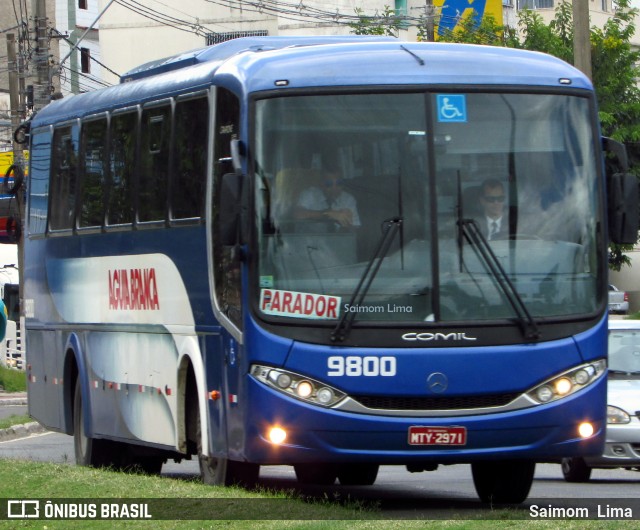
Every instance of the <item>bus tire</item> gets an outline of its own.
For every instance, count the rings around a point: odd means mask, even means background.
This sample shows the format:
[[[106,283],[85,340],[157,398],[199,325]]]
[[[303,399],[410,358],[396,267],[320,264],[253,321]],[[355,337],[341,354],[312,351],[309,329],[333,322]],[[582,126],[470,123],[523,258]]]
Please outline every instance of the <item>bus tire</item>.
[[[561,462],[561,468],[565,481],[573,483],[581,483],[588,482],[590,478],[592,469],[586,464],[583,458],[577,457],[572,457],[570,458],[563,458]]]
[[[532,484],[535,470],[535,462],[527,460],[510,460],[506,461],[494,461],[474,462],[471,466],[475,489],[481,501],[485,503],[500,504],[519,504],[527,498]]]
[[[78,378],[75,385],[73,414],[74,426],[74,447],[76,464],[82,466],[103,467],[111,464],[110,452],[110,448],[107,441],[88,437],[85,433],[83,418],[83,404],[80,381]]]
[[[328,485],[332,485],[335,483],[338,473],[337,467],[329,464],[299,464],[293,465],[298,482],[302,484]]]
[[[255,487],[257,483],[259,475],[259,465],[245,462],[232,461],[226,458],[220,457],[205,456],[202,451],[202,442],[200,421],[200,417],[198,412],[197,421],[197,431],[198,459],[201,478],[204,484],[212,485],[231,486],[236,485],[251,489]]]
[[[202,482],[209,485],[238,486],[251,489],[256,487],[259,475],[259,465],[245,462],[240,462],[218,457],[212,457],[199,454],[198,457]]]
[[[379,465],[375,464],[344,464],[339,467],[337,476],[341,485],[358,486],[356,485],[367,486],[372,485],[375,483],[379,469]]]
[[[122,454],[118,462],[114,462],[113,467],[115,470],[119,470],[127,472],[149,475],[160,475],[162,467],[166,459],[162,457],[139,455],[132,451],[127,444],[120,444],[122,447]]]

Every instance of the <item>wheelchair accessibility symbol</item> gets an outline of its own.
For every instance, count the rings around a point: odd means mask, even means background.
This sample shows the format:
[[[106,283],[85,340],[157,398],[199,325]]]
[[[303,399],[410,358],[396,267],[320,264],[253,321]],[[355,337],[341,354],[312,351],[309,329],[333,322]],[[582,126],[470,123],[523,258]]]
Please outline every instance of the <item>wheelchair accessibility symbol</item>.
[[[466,99],[465,95],[457,94],[439,94],[437,97],[438,119],[439,122],[467,122]]]

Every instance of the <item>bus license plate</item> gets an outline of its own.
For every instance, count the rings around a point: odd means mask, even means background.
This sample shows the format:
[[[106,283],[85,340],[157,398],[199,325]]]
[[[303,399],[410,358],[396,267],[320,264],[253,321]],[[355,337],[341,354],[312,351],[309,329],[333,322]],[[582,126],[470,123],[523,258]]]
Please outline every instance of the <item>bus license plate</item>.
[[[467,433],[466,428],[461,426],[449,427],[409,426],[408,441],[409,445],[452,445],[459,446],[466,445]]]

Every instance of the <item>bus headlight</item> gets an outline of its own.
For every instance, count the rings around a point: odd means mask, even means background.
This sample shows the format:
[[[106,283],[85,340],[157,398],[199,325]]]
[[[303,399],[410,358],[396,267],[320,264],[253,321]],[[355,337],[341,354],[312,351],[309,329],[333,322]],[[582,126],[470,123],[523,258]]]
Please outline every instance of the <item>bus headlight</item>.
[[[268,386],[300,400],[322,406],[327,407],[333,406],[344,398],[346,394],[330,386],[310,378],[285,370],[262,365],[252,365],[250,373],[255,379]]]
[[[546,381],[532,389],[527,394],[532,400],[538,403],[548,403],[563,398],[572,394],[591,384],[602,376],[606,370],[606,361],[603,359],[582,365],[562,373]]]

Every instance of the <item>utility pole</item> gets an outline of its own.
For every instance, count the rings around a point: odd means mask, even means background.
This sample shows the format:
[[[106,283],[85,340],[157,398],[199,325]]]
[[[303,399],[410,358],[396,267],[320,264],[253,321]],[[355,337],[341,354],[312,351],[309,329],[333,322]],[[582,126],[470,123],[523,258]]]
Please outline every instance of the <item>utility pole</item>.
[[[20,110],[22,107],[20,101],[21,97],[20,90],[20,80],[16,50],[16,43],[14,34],[8,33],[6,37],[7,43],[7,49],[9,76],[10,107],[12,130],[16,130],[24,118],[21,114]],[[14,140],[13,143],[13,164],[23,168],[23,147]]]
[[[574,66],[580,70],[591,79],[592,77],[591,51],[590,42],[589,11],[589,0],[573,0],[573,5],[572,9],[574,25]]]
[[[48,104],[51,99],[51,87],[49,57],[49,41],[47,23],[46,4],[46,0],[34,0],[34,38],[36,47],[35,52],[36,82],[34,85],[34,111],[36,112]]]
[[[426,0],[425,11],[426,20],[426,24],[427,42],[435,42],[435,33],[434,29],[435,23],[435,8],[433,4],[433,0]]]
[[[15,132],[25,117],[23,112],[24,106],[20,103],[25,94],[20,92],[20,84],[23,77],[19,71],[19,64],[17,60],[15,38],[14,34],[7,34],[7,50],[9,74],[9,87],[12,130]],[[19,281],[20,319],[21,341],[22,349],[24,344],[24,298],[23,294],[24,284],[23,280],[24,262],[24,248],[23,243],[24,221],[22,217],[24,210],[24,191],[22,187],[16,193],[15,199],[16,203],[16,222],[19,227],[17,246]],[[13,175],[15,179],[20,171],[24,172],[23,146],[16,141],[14,134],[13,145],[13,165],[20,169],[14,169]]]

